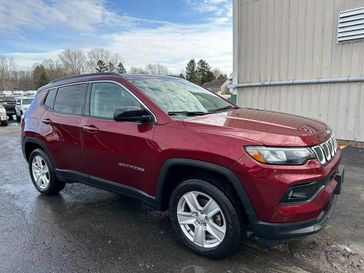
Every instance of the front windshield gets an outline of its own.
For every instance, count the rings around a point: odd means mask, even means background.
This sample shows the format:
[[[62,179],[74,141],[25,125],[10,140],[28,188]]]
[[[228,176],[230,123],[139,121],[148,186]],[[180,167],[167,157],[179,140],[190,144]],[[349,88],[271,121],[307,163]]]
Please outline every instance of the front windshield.
[[[32,103],[33,99],[23,99],[22,102],[23,105],[30,105]]]
[[[175,78],[143,78],[141,79],[134,79],[130,81],[154,102],[167,113],[171,114],[176,113],[186,114],[191,113],[202,114],[227,109],[235,107],[216,95],[196,85],[184,80]]]

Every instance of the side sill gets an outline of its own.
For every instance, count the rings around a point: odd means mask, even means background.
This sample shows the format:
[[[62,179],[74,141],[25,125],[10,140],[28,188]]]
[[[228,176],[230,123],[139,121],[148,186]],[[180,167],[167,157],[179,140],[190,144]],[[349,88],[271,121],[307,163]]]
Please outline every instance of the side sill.
[[[161,209],[155,198],[140,190],[121,184],[89,175],[75,171],[67,170],[56,169],[55,171],[57,179],[61,180],[67,183],[80,183],[95,187],[104,190],[113,192],[130,197],[135,198],[144,202],[148,205],[156,209]]]

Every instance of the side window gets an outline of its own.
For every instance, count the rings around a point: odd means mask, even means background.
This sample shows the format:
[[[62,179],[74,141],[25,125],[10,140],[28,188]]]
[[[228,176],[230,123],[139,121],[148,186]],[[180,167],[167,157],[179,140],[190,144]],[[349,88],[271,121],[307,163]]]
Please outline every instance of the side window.
[[[112,83],[93,83],[92,85],[90,101],[90,115],[92,116],[112,119],[114,114],[115,110],[119,108],[131,106],[136,106],[140,107],[140,103],[127,91],[119,85]]]
[[[75,85],[63,87],[59,88],[55,100],[54,106],[54,110],[59,113],[78,115],[82,115],[82,107],[85,93],[87,84],[77,84],[79,85]]]
[[[56,89],[50,89],[48,93],[44,103],[47,107],[53,109],[54,102],[56,94]]]

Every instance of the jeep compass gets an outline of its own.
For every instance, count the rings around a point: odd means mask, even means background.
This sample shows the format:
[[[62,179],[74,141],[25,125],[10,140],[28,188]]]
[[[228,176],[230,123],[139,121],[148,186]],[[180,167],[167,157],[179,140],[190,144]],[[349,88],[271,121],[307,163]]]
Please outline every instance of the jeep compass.
[[[196,253],[212,258],[222,258],[234,251],[249,232],[265,240],[283,240],[312,234],[319,231],[325,226],[333,212],[337,197],[341,190],[344,170],[340,162],[341,153],[337,145],[335,135],[327,125],[319,121],[292,115],[239,107],[213,93],[180,78],[165,76],[102,73],[78,76],[56,80],[39,89],[22,122],[22,147],[24,156],[29,164],[30,176],[35,187],[41,194],[50,195],[60,192],[67,183],[79,182],[139,199],[157,209],[169,211],[171,223],[179,240]]]

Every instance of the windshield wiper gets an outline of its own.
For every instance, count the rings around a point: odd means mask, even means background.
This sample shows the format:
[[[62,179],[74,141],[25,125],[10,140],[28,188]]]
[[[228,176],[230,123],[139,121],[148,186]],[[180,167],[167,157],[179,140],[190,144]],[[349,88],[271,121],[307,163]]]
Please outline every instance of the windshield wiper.
[[[171,111],[167,113],[169,114],[167,115],[173,116],[180,115],[191,116],[195,116],[204,115],[208,114],[208,112],[196,111]]]
[[[209,113],[214,113],[226,110],[238,109],[237,107],[229,106],[225,106],[227,107],[223,107],[210,110]]]

